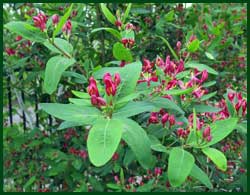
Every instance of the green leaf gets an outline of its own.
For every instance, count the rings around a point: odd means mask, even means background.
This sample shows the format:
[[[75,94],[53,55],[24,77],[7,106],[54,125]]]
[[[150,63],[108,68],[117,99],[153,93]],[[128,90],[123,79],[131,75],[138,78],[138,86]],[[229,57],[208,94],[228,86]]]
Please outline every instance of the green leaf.
[[[82,122],[78,122],[64,121],[64,123],[63,121],[57,129],[58,130],[60,130],[73,127],[79,126],[83,126],[85,124]]]
[[[101,114],[99,110],[93,107],[89,107],[69,104],[49,103],[41,103],[40,105],[43,110],[49,114],[55,117],[66,121],[77,122],[81,122],[87,124],[93,124],[96,119],[101,116]]]
[[[194,52],[198,50],[199,49],[200,41],[197,39],[194,40],[190,43],[187,45],[187,48],[189,52]]]
[[[68,9],[66,13],[60,18],[59,22],[56,27],[54,31],[53,32],[53,38],[60,32],[64,24],[65,24],[71,13],[72,7],[73,9],[73,4],[71,4],[71,5]]]
[[[104,3],[101,3],[100,6],[103,13],[106,18],[110,23],[115,24],[116,18],[115,17],[106,6]]]
[[[164,96],[165,94],[174,95],[180,95],[187,94],[192,92],[194,88],[192,86],[191,88],[183,89],[174,89],[168,90],[163,92]]]
[[[121,104],[126,103],[138,97],[141,93],[142,92],[137,92],[139,93],[132,93],[120,99],[118,99],[120,100],[115,103],[117,105]]]
[[[220,108],[215,107],[208,105],[200,104],[198,105],[194,105],[193,108],[195,108],[197,113],[214,112],[216,113],[218,112],[222,109]]]
[[[137,84],[137,82],[140,76],[142,65],[140,61],[135,62],[130,64],[127,64],[125,67],[121,68],[120,73],[119,71],[121,78],[121,82],[117,91],[116,97],[118,97],[117,100],[126,96],[134,92]],[[134,74],[131,74],[132,73]]]
[[[226,171],[227,169],[227,160],[224,154],[220,151],[214,148],[203,148],[202,151],[206,156],[212,160],[217,167],[223,171]]]
[[[36,176],[32,176],[24,185],[23,188],[26,189],[33,184],[36,180]]]
[[[40,42],[42,43],[46,41],[46,34],[39,29],[25,22],[17,21],[13,21],[13,22],[6,23],[4,27],[11,31],[12,32],[16,33],[16,34],[20,35],[26,39],[36,42]]]
[[[147,136],[149,137],[151,144],[151,149],[158,152],[169,153],[169,152],[166,147],[162,145],[160,141],[154,136],[152,135]]]
[[[207,144],[202,145],[202,148],[207,147],[211,145],[215,144],[223,139],[227,136],[236,128],[236,123],[237,125],[238,118],[230,118],[223,120],[219,120],[210,125],[211,131],[212,140],[211,141],[206,143]]]
[[[179,60],[179,59],[175,52],[172,48],[168,41],[163,37],[161,36],[156,35],[156,37],[160,38],[167,46],[172,54],[174,56],[175,60]]]
[[[214,188],[213,187],[213,186],[209,178],[206,173],[195,164],[194,165],[190,173],[190,177],[191,176],[195,178],[201,182],[203,184],[210,189]]]
[[[174,10],[169,11],[167,14],[166,13],[164,17],[167,22],[170,22],[174,20]]]
[[[87,81],[86,77],[81,74],[71,71],[64,71],[62,76],[67,77],[71,77],[75,80],[73,80],[74,82],[82,84],[83,83],[87,83]]]
[[[201,85],[204,87],[208,87],[212,86],[216,84],[216,81],[209,81],[211,82],[207,82]]]
[[[92,106],[92,105],[89,99],[83,99],[73,98],[69,98],[69,102],[74,104],[77,105],[88,106]]]
[[[46,65],[45,73],[44,86],[45,91],[49,94],[52,94],[57,88],[57,86],[61,77],[61,76],[63,73],[67,68],[75,63],[75,61],[74,59],[70,59],[62,56],[55,56],[51,58],[50,58]]]
[[[121,41],[122,37],[120,33],[118,33],[120,32],[112,28],[107,28],[101,27],[103,28],[97,28],[92,30],[91,33],[94,33],[99,31],[104,30],[110,33],[120,41]]]
[[[133,3],[129,3],[126,9],[122,18],[122,23],[125,23],[127,17],[128,17],[132,4]]]
[[[133,59],[132,55],[129,49],[124,47],[124,45],[122,43],[118,42],[114,44],[113,49],[113,55],[116,59],[121,61],[124,60],[127,62],[131,62]]]
[[[109,119],[99,118],[95,123],[91,129],[88,136],[87,143],[88,150],[89,156],[91,163],[98,167],[103,165],[107,163],[112,157],[116,150],[120,142],[122,134],[123,124],[120,120],[114,119]]]
[[[89,94],[84,92],[72,90],[72,93],[77,97],[85,99],[90,99],[90,98]]]
[[[190,75],[190,70],[186,70],[186,71],[179,72],[176,76],[176,77],[178,80],[183,78],[189,75]]]
[[[74,160],[72,163],[73,167],[77,170],[80,170],[83,164],[82,160],[78,159]]]
[[[173,148],[170,152],[168,167],[168,171],[167,171],[170,184],[172,185],[170,186],[176,187],[180,186],[185,181],[187,177],[190,173],[193,168],[194,164],[194,160],[195,162],[193,155],[186,151],[181,148],[175,147],[177,148]]]
[[[215,60],[214,56],[210,53],[209,52],[205,52],[205,56],[206,55],[208,59]]]
[[[108,188],[116,190],[120,190],[121,188],[121,186],[117,184],[112,183],[108,183],[106,184],[107,188]]]
[[[73,50],[73,46],[67,41],[63,39],[59,38],[55,38],[54,41],[54,42],[56,45],[58,47],[66,53],[68,54],[72,54]],[[47,40],[43,43],[48,49],[49,49],[53,52],[61,54],[63,53],[59,50],[52,44]]]
[[[241,132],[243,134],[247,134],[247,122],[243,122],[245,121],[241,122],[241,123],[236,125],[236,127],[237,131]]]
[[[122,38],[131,39],[135,40],[133,39],[135,39],[135,35],[133,30],[129,29],[131,30],[126,30],[121,32],[121,34]]]
[[[216,71],[212,68],[206,65],[202,64],[199,63],[194,61],[190,61],[190,62],[185,63],[185,67],[188,68],[195,68],[200,71],[207,70],[207,72],[211,74],[218,75],[218,72]]]
[[[121,69],[120,67],[106,67],[102,68],[98,70],[93,73],[93,77],[96,79],[102,79],[105,73],[109,72],[112,76],[116,73],[120,73]]]
[[[210,93],[202,96],[200,100],[203,101],[210,99],[210,98],[215,96],[217,93],[217,91]]]
[[[155,162],[155,158],[151,153],[151,143],[145,131],[141,128],[142,127],[132,120],[128,119],[122,119],[123,123],[124,130],[122,136],[122,137],[132,150],[140,164],[143,168],[148,169],[152,168],[154,166]]]
[[[125,106],[118,110],[113,113],[113,117],[125,118],[133,116],[147,111],[152,111],[155,107],[150,103],[142,101],[138,102],[132,102],[134,101],[130,102]]]
[[[179,107],[172,101],[166,98],[158,97],[154,98],[149,102],[152,102],[155,106],[159,108],[163,108],[177,111],[182,114],[184,114],[184,111]]]

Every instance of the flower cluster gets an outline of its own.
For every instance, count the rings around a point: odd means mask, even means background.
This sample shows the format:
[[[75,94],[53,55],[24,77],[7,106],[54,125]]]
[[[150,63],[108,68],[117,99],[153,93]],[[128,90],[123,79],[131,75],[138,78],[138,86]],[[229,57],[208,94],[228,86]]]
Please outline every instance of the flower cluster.
[[[174,124],[175,126],[176,121],[174,115],[171,115],[168,113],[164,111],[166,110],[162,109],[158,112],[151,112],[150,116],[148,120],[148,125],[151,124],[157,124],[161,122],[163,126],[164,127],[165,127],[167,122],[169,123],[169,128],[171,128]],[[161,117],[161,119],[158,118]]]
[[[96,106],[100,108],[102,106],[106,106],[106,102],[101,96],[100,98],[99,92],[97,86],[96,79],[95,81],[94,77],[90,77],[89,81],[89,85],[87,89],[88,92],[91,97],[91,101],[92,105]]]
[[[241,108],[242,110],[242,116],[245,116],[246,115],[247,103],[245,99],[243,99],[242,94],[241,92],[237,93],[231,92],[228,93],[228,98],[232,104],[233,104],[235,109],[237,112],[238,115]]]
[[[82,149],[83,150],[78,150],[72,147],[69,149],[69,153],[73,154],[74,155],[78,156],[85,160],[88,156],[88,155],[87,151],[86,151]]]
[[[70,139],[72,138],[70,137],[74,137],[72,136],[77,137],[79,136],[75,130],[71,128],[70,127],[64,135],[64,137],[66,141]]]
[[[112,79],[112,77],[110,73],[106,73],[103,78],[103,81],[105,85],[105,89],[108,96],[111,96],[109,95],[115,96],[115,95],[117,91],[118,85],[120,84],[121,80],[120,75],[117,73],[114,74],[114,79]]]
[[[34,25],[39,28],[40,28],[41,31],[44,31],[46,28],[46,23],[48,19],[46,15],[40,12],[39,14],[38,12],[38,15],[33,17]]]

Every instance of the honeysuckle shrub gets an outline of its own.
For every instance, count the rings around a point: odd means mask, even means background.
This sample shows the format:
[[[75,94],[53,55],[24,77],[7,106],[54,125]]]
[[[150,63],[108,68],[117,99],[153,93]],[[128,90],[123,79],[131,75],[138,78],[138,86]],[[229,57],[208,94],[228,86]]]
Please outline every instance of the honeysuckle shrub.
[[[246,117],[247,111],[246,84],[246,65],[240,65],[239,71],[237,65],[246,63],[246,19],[245,4],[217,4],[212,6],[205,4],[194,4],[189,8],[184,8],[182,4],[145,4],[146,8],[138,4],[116,4],[108,6],[103,4],[5,4],[4,15],[5,50],[4,55],[4,74],[11,77],[10,85],[31,95],[39,98],[40,128],[33,128],[23,133],[18,125],[4,128],[4,173],[5,191],[130,191],[134,192],[149,191],[246,191],[246,146],[247,124]],[[51,116],[55,117],[51,128],[46,122]],[[240,77],[232,82],[228,75]],[[214,64],[225,62],[219,67]]]

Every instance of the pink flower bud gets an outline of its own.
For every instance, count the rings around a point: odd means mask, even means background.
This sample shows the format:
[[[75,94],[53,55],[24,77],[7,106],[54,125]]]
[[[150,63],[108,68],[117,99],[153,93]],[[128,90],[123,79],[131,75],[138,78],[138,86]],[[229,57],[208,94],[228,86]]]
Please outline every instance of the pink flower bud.
[[[97,87],[96,82],[94,78],[95,77],[90,77],[89,81],[89,85],[87,89],[88,92],[90,96],[95,95],[97,97],[99,97],[99,92]]]
[[[209,136],[210,136],[211,130],[211,128],[209,126],[205,128],[203,132],[203,138],[205,138]]]
[[[52,17],[52,21],[53,25],[57,25],[59,21],[59,16],[56,14],[55,13]]]
[[[112,157],[112,160],[115,161],[117,161],[119,159],[119,155],[116,151]]]
[[[155,124],[159,123],[158,114],[157,112],[151,112],[151,114],[148,121],[148,124],[152,124],[150,123]]]
[[[15,55],[16,51],[15,50],[10,48],[6,48],[6,50],[5,50],[8,55],[10,56]]]
[[[175,123],[175,119],[174,115],[170,115],[169,118],[168,117],[170,127],[174,125]]]
[[[235,95],[235,93],[231,92],[229,92],[228,95],[228,99],[232,102],[233,102]]]
[[[207,142],[210,142],[212,140],[212,136],[210,134],[206,139]]]
[[[119,19],[115,21],[115,26],[120,27],[122,26],[122,23]]]
[[[178,51],[179,49],[180,51],[181,45],[182,45],[180,41],[178,41],[176,45]]]
[[[154,172],[155,175],[158,176],[162,175],[162,168],[159,167],[155,167]]]
[[[132,29],[133,31],[134,27],[133,24],[129,23],[128,23],[125,28],[127,30],[128,30]]]
[[[161,122],[164,127],[167,121],[168,121],[169,115],[170,114],[166,113],[162,116]]]
[[[202,72],[202,76],[200,82],[201,83],[202,83],[207,80],[208,76],[208,74],[207,70],[203,70]]]
[[[22,35],[21,37],[20,35],[16,37],[15,40],[18,41],[22,40]]]
[[[67,21],[63,26],[62,31],[68,35],[72,34],[71,33],[72,27],[71,21],[69,20],[68,20]]]
[[[119,73],[115,73],[114,77],[114,81],[117,87],[120,83],[121,81],[121,79]]]
[[[40,28],[41,31],[44,31],[46,28],[47,17],[42,13],[37,14],[39,15],[33,17],[34,25],[39,28]]]

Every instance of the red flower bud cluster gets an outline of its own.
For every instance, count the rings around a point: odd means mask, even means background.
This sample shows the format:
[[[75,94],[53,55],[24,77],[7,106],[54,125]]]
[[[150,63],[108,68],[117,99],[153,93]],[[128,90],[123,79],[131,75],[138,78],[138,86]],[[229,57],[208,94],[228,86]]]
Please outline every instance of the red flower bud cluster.
[[[96,80],[95,81],[94,77],[90,77],[89,81],[89,85],[87,89],[88,92],[91,97],[91,101],[92,105],[97,106],[99,109],[102,106],[106,106],[106,102],[103,98],[99,96],[99,92],[97,87]]]
[[[184,130],[183,128],[178,128],[177,131],[177,136],[180,137],[185,138],[183,139],[187,138],[190,132],[190,130],[188,129]]]
[[[70,153],[74,155],[78,156],[85,160],[88,156],[87,152],[84,150],[76,150],[76,149],[72,147],[69,149],[69,153]]]
[[[247,103],[245,99],[243,99],[242,94],[241,92],[237,93],[231,92],[228,93],[228,98],[230,101],[234,106],[234,107],[238,114],[239,114],[240,108],[242,109],[242,116],[244,117],[246,114],[247,107]]]
[[[210,126],[207,126],[203,131],[203,139],[208,142],[210,142],[212,139],[211,133],[211,129]]]
[[[33,17],[34,24],[36,27],[40,28],[41,31],[44,31],[46,28],[46,23],[48,19],[46,15],[40,12],[38,15]]]
[[[79,136],[75,130],[71,128],[69,129],[68,129],[66,133],[64,135],[65,140],[67,140],[68,141],[71,137],[75,136],[73,137],[78,137]]]
[[[111,75],[110,73],[106,73],[103,78],[103,81],[105,85],[105,89],[108,96],[113,95],[111,96],[115,96],[116,92],[117,92],[117,88],[121,81],[120,75],[117,73],[114,74],[114,80],[113,80]]]
[[[175,125],[176,121],[174,115],[171,115],[163,110],[162,108],[159,112],[151,112],[150,116],[148,120],[148,125],[151,124],[158,124],[160,121],[159,117],[161,117],[161,122],[163,126],[164,128],[166,124],[168,122],[169,122],[169,126],[171,129],[171,126]]]
[[[124,47],[129,48],[131,48],[134,44],[135,43],[134,39],[130,38],[122,38],[121,42],[123,43]]]
[[[70,20],[67,20],[65,24],[63,25],[62,32],[64,32],[68,37],[71,33],[72,29],[72,25]]]

